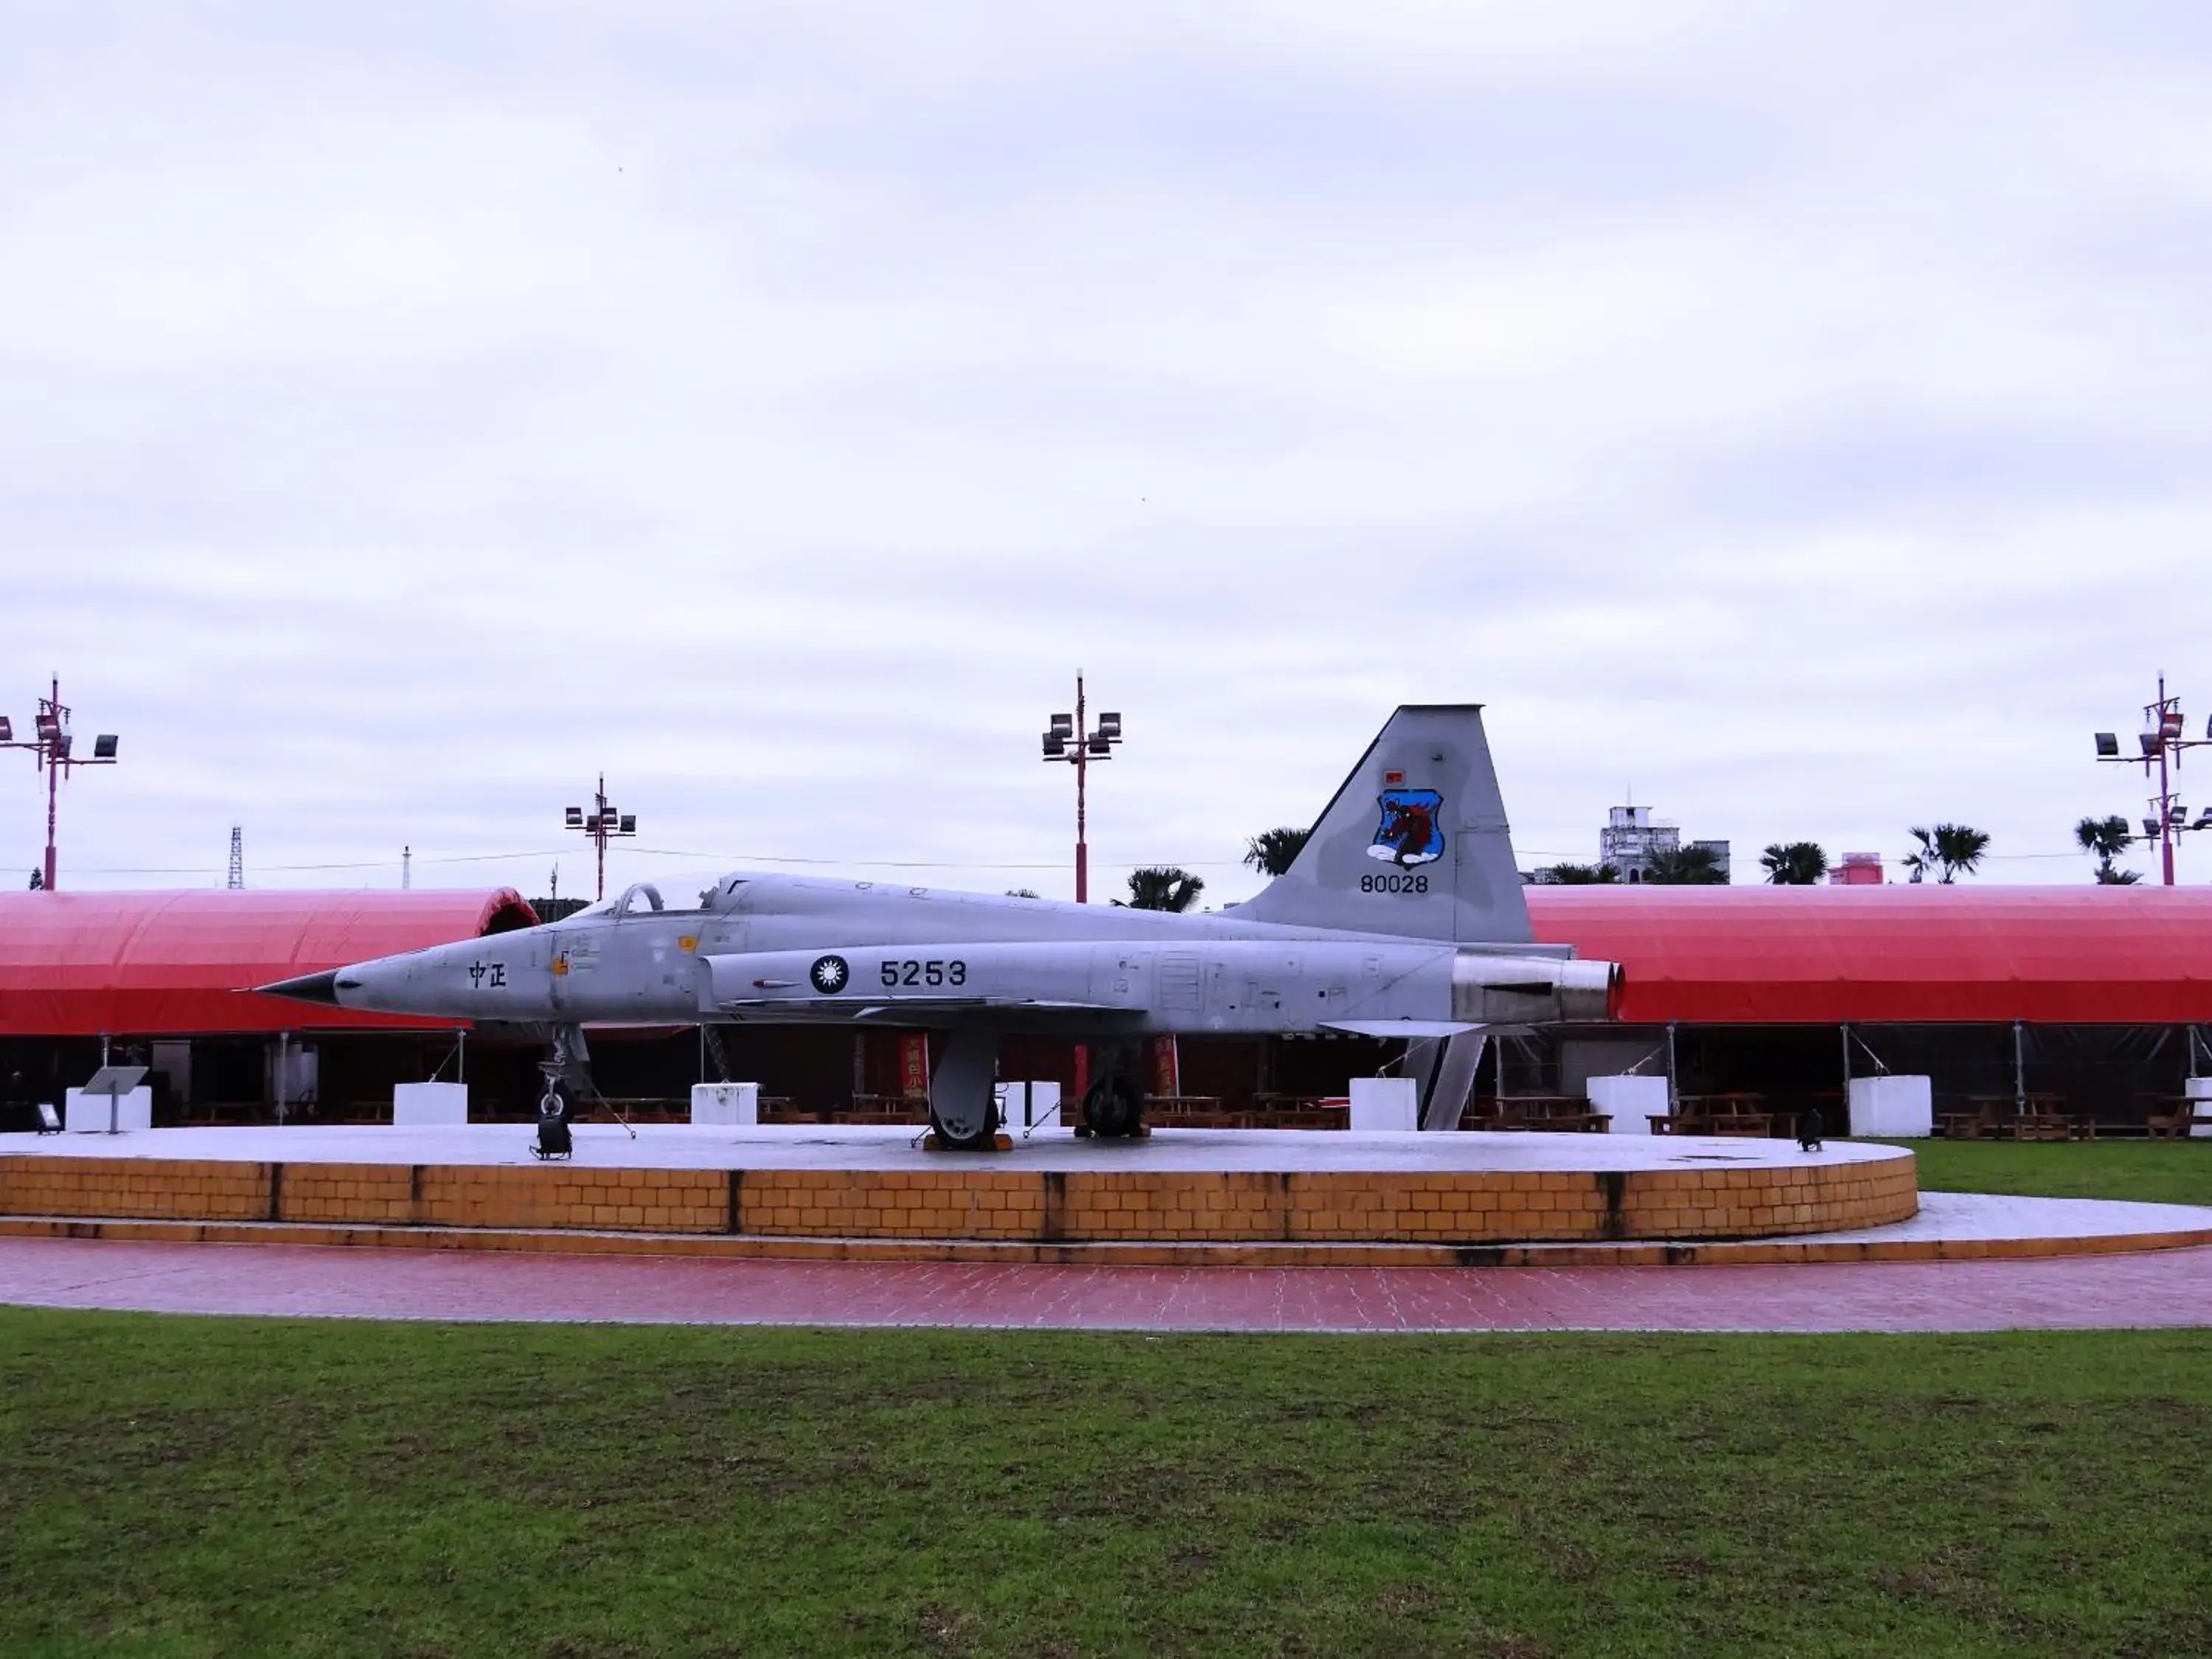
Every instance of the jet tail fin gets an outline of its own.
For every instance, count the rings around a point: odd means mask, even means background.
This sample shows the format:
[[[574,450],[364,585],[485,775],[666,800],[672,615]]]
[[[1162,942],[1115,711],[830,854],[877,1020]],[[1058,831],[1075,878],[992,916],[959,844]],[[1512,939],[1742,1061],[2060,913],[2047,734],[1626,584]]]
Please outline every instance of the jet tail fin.
[[[1509,830],[1478,704],[1399,707],[1328,804],[1288,871],[1237,911],[1241,917],[1261,921],[1492,944],[1528,944],[1533,936]]]

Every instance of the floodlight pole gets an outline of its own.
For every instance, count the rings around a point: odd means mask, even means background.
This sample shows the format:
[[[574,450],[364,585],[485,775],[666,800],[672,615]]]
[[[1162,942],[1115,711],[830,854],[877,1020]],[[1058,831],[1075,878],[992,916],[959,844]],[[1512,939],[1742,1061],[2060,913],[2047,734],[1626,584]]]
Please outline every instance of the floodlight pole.
[[[46,890],[55,890],[58,872],[57,839],[58,782],[65,770],[77,767],[115,764],[116,738],[111,734],[100,734],[96,740],[92,758],[75,757],[69,724],[71,710],[59,701],[58,675],[52,679],[49,696],[40,699],[31,740],[15,739],[9,722],[0,719],[0,747],[21,748],[33,752],[34,763],[47,773],[49,796],[47,833],[41,881]]]
[[[594,845],[597,866],[596,900],[605,900],[605,863],[609,840],[636,835],[635,815],[621,816],[611,804],[605,792],[604,774],[600,774],[593,797],[593,806],[588,817],[582,808],[568,807],[565,813],[565,827],[580,830]]]
[[[1121,714],[1103,711],[1095,731],[1089,725],[1085,678],[1078,671],[1074,713],[1052,714],[1042,737],[1042,759],[1048,763],[1068,761],[1075,767],[1077,790],[1077,838],[1075,854],[1075,899],[1078,903],[1088,902],[1087,814],[1087,769],[1090,759],[1109,760],[1121,740]],[[1079,1042],[1074,1050],[1075,1091],[1079,1100],[1086,1093],[1089,1079],[1089,1048]]]
[[[1077,837],[1075,856],[1075,899],[1079,903],[1088,902],[1087,814],[1087,769],[1090,759],[1108,760],[1122,739],[1120,714],[1103,711],[1095,731],[1089,725],[1085,678],[1078,672],[1074,714],[1052,714],[1042,739],[1044,762],[1069,762],[1075,767],[1077,788]]]
[[[2171,774],[2179,769],[2185,749],[2212,744],[2212,726],[2206,738],[2189,739],[2184,734],[2184,718],[2178,696],[2168,696],[2162,672],[2158,678],[2158,700],[2144,708],[2146,728],[2140,740],[2141,753],[2134,757],[2118,754],[2111,733],[2098,733],[2099,762],[2142,765],[2147,781],[2153,763],[2157,766],[2159,789],[2152,802],[2156,810],[2164,886],[2176,885],[2175,842],[2179,834],[2212,826],[2212,808],[2194,824],[2177,822],[2177,805]]]
[[[1075,899],[1078,903],[1087,903],[1087,743],[1078,743],[1075,761],[1077,794],[1078,835],[1075,854]],[[1078,734],[1086,731],[1086,705],[1083,675],[1078,672],[1075,720]]]

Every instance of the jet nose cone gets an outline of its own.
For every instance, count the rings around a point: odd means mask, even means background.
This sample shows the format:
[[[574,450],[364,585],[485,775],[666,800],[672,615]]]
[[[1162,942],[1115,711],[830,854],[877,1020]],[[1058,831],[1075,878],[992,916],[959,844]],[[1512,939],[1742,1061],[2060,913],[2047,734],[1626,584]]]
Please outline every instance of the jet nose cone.
[[[332,970],[292,978],[255,988],[260,994],[331,1006],[340,1006],[336,987],[339,970]]]

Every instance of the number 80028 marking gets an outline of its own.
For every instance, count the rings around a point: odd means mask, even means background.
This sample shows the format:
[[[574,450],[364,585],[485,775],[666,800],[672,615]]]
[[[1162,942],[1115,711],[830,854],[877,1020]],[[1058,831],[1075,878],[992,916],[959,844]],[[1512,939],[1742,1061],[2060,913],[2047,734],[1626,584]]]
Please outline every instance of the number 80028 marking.
[[[1363,875],[1359,890],[1369,893],[1407,894],[1425,894],[1430,888],[1426,874],[1387,872]]]
[[[898,961],[885,959],[880,964],[881,982],[884,988],[951,985],[956,987],[964,986],[968,968],[963,960]]]

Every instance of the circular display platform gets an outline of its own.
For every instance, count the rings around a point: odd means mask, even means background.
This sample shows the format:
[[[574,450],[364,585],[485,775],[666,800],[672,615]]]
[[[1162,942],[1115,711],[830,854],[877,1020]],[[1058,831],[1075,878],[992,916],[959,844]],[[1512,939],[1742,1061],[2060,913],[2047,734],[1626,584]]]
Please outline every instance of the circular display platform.
[[[927,1244],[1480,1247],[1791,1238],[1904,1221],[1918,1207],[1913,1155],[1893,1146],[1837,1142],[1809,1153],[1790,1141],[1540,1133],[1357,1135],[1329,1132],[1167,1130],[1138,1141],[1079,1140],[1064,1132],[1042,1133],[998,1154],[931,1152],[909,1130],[871,1128],[579,1127],[573,1162],[538,1164],[527,1124],[433,1129],[362,1127],[155,1130],[118,1136],[0,1137],[0,1217],[389,1229],[496,1230]]]

